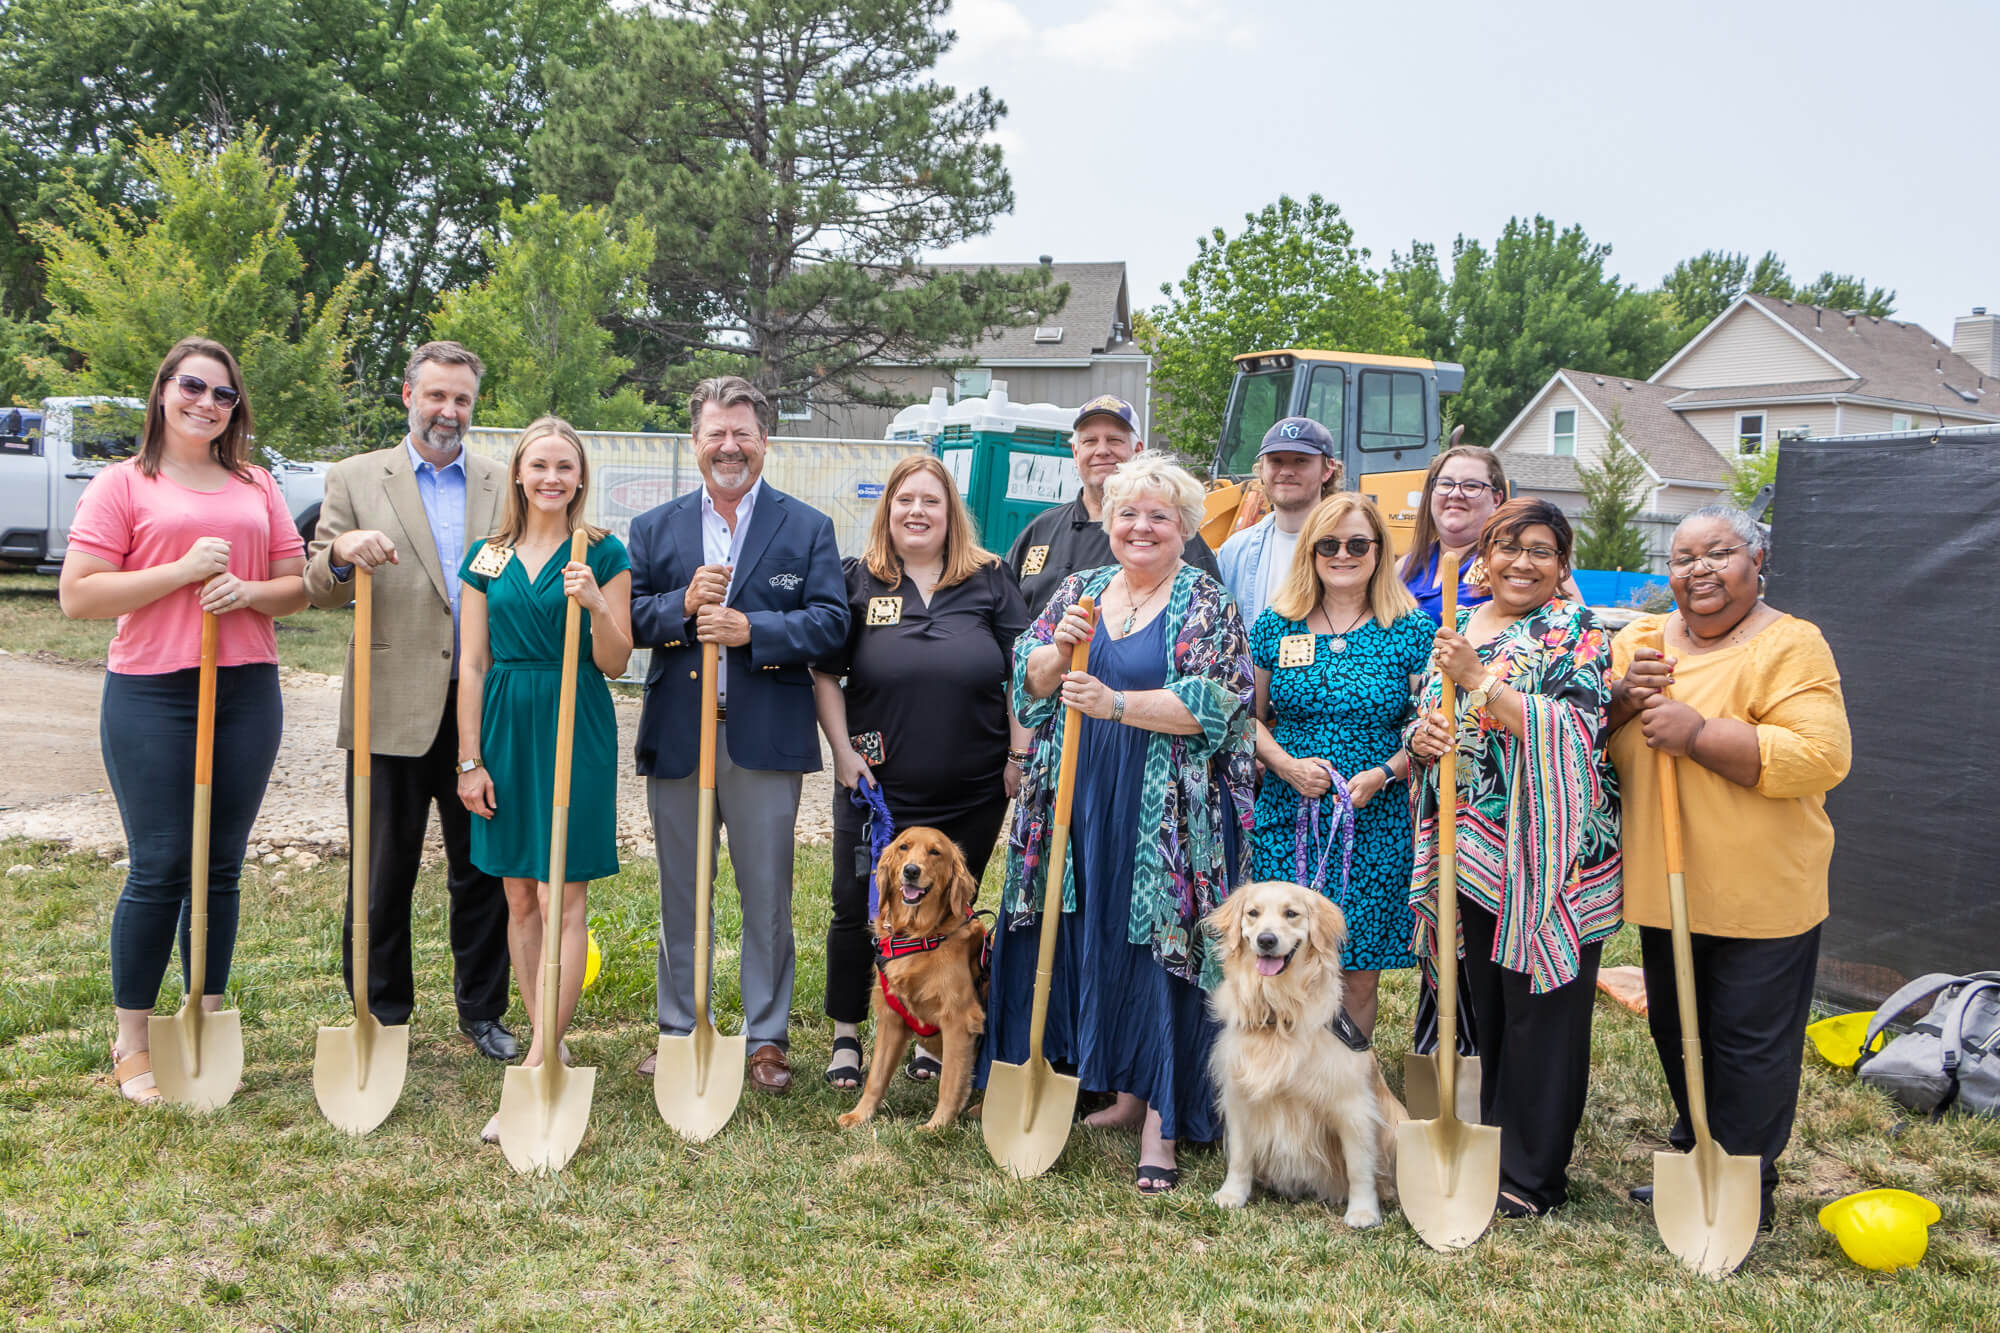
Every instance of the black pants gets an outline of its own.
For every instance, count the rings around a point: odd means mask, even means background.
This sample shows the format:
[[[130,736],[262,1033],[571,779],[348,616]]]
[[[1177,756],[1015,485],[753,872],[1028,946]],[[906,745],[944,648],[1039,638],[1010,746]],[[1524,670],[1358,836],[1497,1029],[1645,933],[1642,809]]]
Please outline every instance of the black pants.
[[[152,675],[106,674],[101,703],[101,749],[127,838],[129,870],[111,921],[110,948],[114,1006],[124,1009],[153,1010],[178,936],[184,987],[188,982],[189,926],[198,669]],[[248,837],[263,798],[282,735],[282,702],[275,664],[249,664],[218,668],[211,794],[204,990],[221,996],[230,971],[239,915],[239,879]]]
[[[1490,961],[1497,925],[1495,916],[1460,896],[1459,904],[1464,935],[1463,989],[1470,991],[1481,1022],[1481,1122],[1501,1128],[1501,1190],[1545,1211],[1568,1202],[1567,1171],[1584,1108],[1589,1076],[1591,1031],[1602,942],[1582,948],[1577,975],[1570,982],[1541,995],[1531,994],[1531,977]]]
[[[1437,1049],[1439,1030],[1437,989],[1434,982],[1420,967],[1418,971],[1420,994],[1413,1026],[1412,1053],[1429,1054]],[[1461,986],[1458,997],[1456,1046],[1460,1056],[1466,1058],[1477,1057],[1479,1051],[1476,1009],[1466,988]]]
[[[840,809],[850,803],[847,791],[836,786],[833,841],[832,918],[827,935],[825,1013],[836,1022],[860,1023],[869,1016],[876,944],[868,915],[868,874],[865,862],[857,862],[857,849],[863,858],[869,852],[858,812]],[[915,826],[934,827],[958,845],[975,880],[982,879],[1009,803],[1003,793],[993,800],[946,820],[910,816],[890,807],[898,831]]]
[[[1801,1051],[1809,1015],[1819,949],[1819,926],[1801,935],[1765,939],[1740,939],[1697,934],[1691,936],[1696,1003],[1711,1132],[1724,1152],[1761,1157],[1763,1213],[1769,1219],[1778,1175],[1775,1163],[1791,1137],[1802,1070]],[[1671,930],[1643,926],[1640,933],[1649,1025],[1677,1113],[1668,1141],[1683,1152],[1695,1145],[1689,1119]]]
[[[424,756],[373,755],[370,822],[369,1009],[384,1024],[406,1024],[415,1005],[410,927],[412,899],[432,803],[436,804],[447,861],[450,941],[454,959],[454,993],[460,1022],[499,1019],[507,1007],[510,972],[506,933],[507,909],[502,882],[472,866],[469,847],[469,814],[457,797],[457,682],[450,687],[437,736]],[[342,971],[348,993],[352,995],[352,868],[342,923]],[[351,822],[353,780],[351,762],[346,789]]]

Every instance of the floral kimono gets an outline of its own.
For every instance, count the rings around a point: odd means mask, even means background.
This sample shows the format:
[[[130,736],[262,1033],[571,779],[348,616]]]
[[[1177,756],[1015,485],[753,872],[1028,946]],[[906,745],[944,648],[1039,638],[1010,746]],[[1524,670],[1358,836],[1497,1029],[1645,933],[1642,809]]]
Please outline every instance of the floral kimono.
[[[1219,960],[1211,957],[1199,923],[1247,872],[1254,824],[1253,761],[1250,737],[1253,685],[1247,633],[1224,586],[1190,565],[1177,572],[1165,611],[1164,633],[1173,646],[1165,683],[1203,728],[1193,735],[1151,734],[1147,745],[1138,857],[1133,874],[1128,942],[1148,945],[1164,970],[1209,989],[1219,980]],[[1021,724],[1036,729],[1035,744],[1018,795],[1002,899],[1009,929],[1033,923],[1042,907],[1065,713],[1056,696],[1032,698],[1025,687],[1027,657],[1050,642],[1064,613],[1084,596],[1099,597],[1118,569],[1110,565],[1069,576],[1014,647],[1013,704]],[[1238,865],[1225,866],[1224,818],[1238,821]],[[1063,911],[1075,911],[1073,865],[1067,865],[1063,885]]]
[[[1580,949],[1615,933],[1621,923],[1622,869],[1617,781],[1607,759],[1604,723],[1609,691],[1603,674],[1609,663],[1608,638],[1588,608],[1558,595],[1477,650],[1522,697],[1525,735],[1517,738],[1459,693],[1457,889],[1497,918],[1493,962],[1531,977],[1532,993],[1545,993],[1577,977]],[[1412,948],[1430,970],[1436,958],[1439,801],[1436,764],[1419,761],[1422,779],[1411,786],[1416,851],[1409,898],[1416,916]],[[1419,696],[1420,717],[1440,706],[1440,678],[1433,674]],[[1461,633],[1474,611],[1461,607],[1456,627]]]

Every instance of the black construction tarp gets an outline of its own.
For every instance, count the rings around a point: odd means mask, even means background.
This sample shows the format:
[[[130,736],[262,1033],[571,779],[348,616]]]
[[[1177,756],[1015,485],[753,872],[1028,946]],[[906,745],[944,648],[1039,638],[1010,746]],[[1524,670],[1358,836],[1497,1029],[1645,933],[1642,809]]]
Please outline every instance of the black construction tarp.
[[[1847,1008],[1871,1008],[1905,980],[1927,972],[2000,968],[2000,610],[2000,428],[1787,443],[1779,456],[1767,596],[1772,605],[1817,624],[1829,642],[1840,672],[1854,743],[1853,770],[1826,802],[1837,833],[1818,985],[1822,997]]]

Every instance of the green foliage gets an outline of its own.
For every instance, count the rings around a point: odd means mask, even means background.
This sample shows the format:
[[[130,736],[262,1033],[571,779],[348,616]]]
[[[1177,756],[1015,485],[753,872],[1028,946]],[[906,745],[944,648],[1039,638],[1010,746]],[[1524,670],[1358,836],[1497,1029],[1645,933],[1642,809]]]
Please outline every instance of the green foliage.
[[[1650,567],[1644,535],[1633,521],[1643,509],[1648,472],[1642,457],[1625,441],[1622,413],[1614,406],[1608,419],[1609,430],[1604,451],[1597,459],[1578,465],[1578,475],[1585,502],[1580,520],[1574,562],[1576,568],[1623,571],[1643,571]]]
[[[482,389],[490,425],[522,426],[545,413],[561,416],[579,429],[629,430],[644,425],[648,411],[636,388],[617,384],[632,362],[611,352],[612,335],[600,320],[636,314],[646,301],[642,278],[654,255],[654,235],[642,222],[630,225],[623,240],[614,235],[605,209],[586,208],[567,213],[554,195],[543,195],[523,209],[502,200],[499,232],[484,241],[492,273],[475,286],[448,293],[432,318],[431,337],[457,341],[478,350],[489,371]]]
[[[1871,289],[1859,278],[1827,272],[1810,284],[1794,284],[1776,253],[1768,251],[1753,264],[1745,253],[1710,250],[1680,263],[1663,279],[1662,289],[1670,304],[1669,317],[1673,321],[1676,351],[1745,292],[1885,317],[1893,313],[1895,293],[1878,287]]]
[[[1615,375],[1645,377],[1667,356],[1670,339],[1662,295],[1638,290],[1604,271],[1611,247],[1590,241],[1579,225],[1559,230],[1553,222],[1539,215],[1532,220],[1510,219],[1492,250],[1461,235],[1453,245],[1449,279],[1444,276],[1434,246],[1417,242],[1408,256],[1396,255],[1384,285],[1399,298],[1419,334],[1421,354],[1462,364],[1467,374],[1463,393],[1445,402],[1450,419],[1467,427],[1466,443],[1490,444],[1558,368],[1569,366]]]
[[[1732,501],[1741,508],[1749,509],[1764,486],[1775,482],[1780,445],[1772,445],[1758,452],[1737,457],[1731,465],[1730,489]]]
[[[53,349],[37,324],[0,313],[0,407],[13,405],[30,406],[47,394],[46,375],[39,369]]]
[[[1314,193],[1302,202],[1285,195],[1255,214],[1245,214],[1245,228],[1232,238],[1220,226],[1196,240],[1196,257],[1179,283],[1161,285],[1166,301],[1152,310],[1134,332],[1153,358],[1157,393],[1153,430],[1158,440],[1207,466],[1220,439],[1235,354],[1286,346],[1385,354],[1414,351],[1414,334],[1409,317],[1366,265],[1370,252],[1354,245],[1352,229],[1335,204]]]
[[[322,301],[304,290],[304,264],[285,227],[298,182],[297,170],[273,163],[267,134],[256,129],[211,153],[191,137],[139,140],[134,149],[149,211],[99,203],[80,180],[69,180],[71,223],[38,222],[31,233],[47,254],[48,335],[78,362],[73,370],[50,357],[30,358],[31,367],[66,392],[144,395],[165,353],[183,336],[202,334],[228,346],[239,360],[251,399],[258,443],[295,457],[344,449],[344,367],[360,316],[350,322],[350,311],[367,269],[351,271]]]
[[[551,70],[549,114],[530,146],[536,184],[572,204],[589,203],[646,223],[659,238],[649,282],[651,309],[616,319],[621,351],[637,361],[636,376],[671,397],[694,378],[697,365],[740,365],[768,394],[829,402],[890,402],[865,376],[871,362],[923,361],[1056,311],[1068,294],[1042,270],[943,274],[914,259],[986,232],[1013,205],[1012,185],[991,136],[1006,108],[984,88],[963,97],[927,77],[956,36],[938,28],[948,0],[672,0],[654,7],[602,13],[590,28],[590,62]]]

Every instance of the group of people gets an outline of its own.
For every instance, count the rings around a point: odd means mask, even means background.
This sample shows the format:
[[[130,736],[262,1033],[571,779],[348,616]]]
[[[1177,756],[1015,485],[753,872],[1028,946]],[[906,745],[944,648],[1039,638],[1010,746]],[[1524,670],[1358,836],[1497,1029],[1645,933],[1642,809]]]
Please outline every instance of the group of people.
[[[281,730],[272,620],[308,605],[345,606],[360,568],[373,573],[373,806],[369,885],[371,1011],[390,1024],[411,1013],[410,902],[431,806],[444,833],[459,1028],[494,1060],[522,1055],[504,1025],[510,966],[536,1016],[543,912],[566,914],[557,1030],[533,1032],[525,1062],[557,1058],[581,980],[586,883],[615,871],[616,729],[608,688],[636,645],[652,649],[637,743],[660,864],[657,1029],[692,1030],[696,766],[703,644],[721,650],[715,799],[742,903],[741,988],[751,1085],[773,1095],[789,1089],[794,825],[804,772],[817,770],[823,731],[837,777],[825,1009],[835,1033],[827,1083],[859,1086],[874,950],[869,897],[873,852],[894,826],[942,829],[980,876],[1008,827],[981,1063],[1024,1060],[1039,931],[1059,930],[1044,1053],[1100,1101],[1087,1122],[1136,1132],[1139,1191],[1176,1188],[1176,1143],[1219,1133],[1207,1070],[1218,959],[1202,921],[1241,882],[1291,879],[1343,908],[1347,1017],[1372,1037],[1382,971],[1418,969],[1429,987],[1439,947],[1460,951],[1465,982],[1461,1051],[1480,1057],[1480,1119],[1501,1129],[1501,1213],[1533,1217],[1561,1205],[1587,1090],[1594,984],[1603,943],[1627,919],[1640,927],[1653,1035],[1679,1115],[1669,1139],[1689,1147],[1654,756],[1678,761],[1710,1123],[1724,1151],[1762,1157],[1766,1216],[1793,1116],[1833,838],[1823,803],[1851,758],[1838,674],[1819,631],[1761,600],[1764,532],[1738,510],[1705,508],[1681,521],[1667,559],[1674,611],[1641,616],[1613,638],[1574,592],[1570,522],[1548,501],[1509,497],[1500,459],[1481,447],[1447,448],[1428,469],[1411,550],[1399,561],[1381,508],[1343,484],[1337,442],[1320,422],[1287,417],[1265,436],[1256,471],[1271,512],[1213,552],[1202,542],[1203,486],[1143,444],[1130,403],[1094,398],[1073,423],[1080,494],[1034,518],[1004,558],[983,548],[948,470],[925,454],[892,469],[862,552],[842,560],[828,518],[762,480],[770,406],[747,380],[706,379],[689,402],[701,487],[634,520],[627,542],[584,523],[589,458],[567,423],[546,417],[523,431],[506,466],[464,448],[483,367],[452,342],[417,348],[402,385],[410,429],[400,445],[336,464],[309,553],[248,447],[251,408],[228,350],[189,338],[159,368],[138,455],[107,469],[84,493],[61,581],[69,615],[119,618],[104,698],[104,761],[126,822],[132,866],[111,927],[118,1082],[127,1098],[154,1101],[145,1031],[186,907],[198,617],[222,618],[207,991],[220,1004],[236,928],[239,868]],[[567,880],[546,884],[564,608],[583,609]],[[1456,750],[1459,940],[1437,940],[1440,757]],[[1060,923],[1041,920],[1064,730],[1076,720],[1075,799]],[[1442,624],[1446,555],[1462,570],[1453,623]],[[917,1046],[905,1072],[935,1078],[938,1062]],[[1427,988],[1414,1043],[1436,1041]],[[559,555],[578,528],[590,535],[587,560]]]

